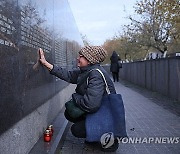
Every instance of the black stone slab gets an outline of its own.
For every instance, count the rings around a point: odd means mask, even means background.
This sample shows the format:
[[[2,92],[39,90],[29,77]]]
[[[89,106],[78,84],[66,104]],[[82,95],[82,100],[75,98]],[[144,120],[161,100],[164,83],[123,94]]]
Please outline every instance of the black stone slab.
[[[40,1],[34,0],[1,0],[0,3],[0,135],[7,130],[17,122],[43,104],[66,86],[69,85],[65,82],[50,75],[47,69],[45,69],[41,64],[35,71],[33,68],[37,60],[37,51],[40,47],[44,50],[46,59],[52,63],[67,68],[76,67],[76,61],[77,53],[83,44],[67,0],[61,0],[63,1],[55,0],[51,1],[47,0]]]

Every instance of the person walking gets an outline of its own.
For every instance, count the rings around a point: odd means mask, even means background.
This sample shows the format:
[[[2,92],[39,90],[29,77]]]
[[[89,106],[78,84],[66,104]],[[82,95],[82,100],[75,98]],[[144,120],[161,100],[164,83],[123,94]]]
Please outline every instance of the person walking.
[[[80,138],[86,138],[86,117],[88,114],[92,114],[98,111],[98,110],[101,106],[102,97],[107,94],[106,91],[106,85],[102,76],[96,69],[99,69],[104,75],[111,94],[116,94],[116,91],[113,83],[108,74],[100,64],[100,63],[104,61],[107,55],[106,51],[100,46],[84,46],[79,52],[79,56],[77,59],[77,66],[79,67],[72,70],[68,70],[59,66],[57,66],[48,62],[45,57],[44,53],[42,49],[39,50],[40,54],[40,58],[39,60],[50,72],[50,74],[54,75],[59,78],[73,84],[77,84],[75,91],[76,92],[72,94],[72,100],[75,104],[76,108],[77,107],[85,113],[81,116],[77,118],[74,118],[69,115],[67,111],[66,110],[64,114],[68,121],[70,121],[74,123],[71,127],[71,131],[74,136]],[[104,151],[108,151],[112,152],[117,150],[119,145],[117,139],[116,139],[113,144],[113,145],[105,149],[102,150]]]
[[[117,51],[113,51],[112,56],[110,58],[111,61],[110,70],[112,73],[113,78],[114,82],[117,81],[118,83],[119,79],[119,71],[120,67],[119,64],[121,60],[117,53],[115,52]]]

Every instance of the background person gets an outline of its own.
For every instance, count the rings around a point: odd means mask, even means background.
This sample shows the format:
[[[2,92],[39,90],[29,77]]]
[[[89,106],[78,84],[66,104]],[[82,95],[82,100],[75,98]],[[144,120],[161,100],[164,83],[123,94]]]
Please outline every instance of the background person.
[[[114,82],[117,81],[118,83],[119,79],[119,72],[120,66],[119,68],[119,63],[121,60],[117,53],[115,52],[117,51],[113,51],[112,56],[110,58],[111,61],[110,70],[112,73],[113,78]]]

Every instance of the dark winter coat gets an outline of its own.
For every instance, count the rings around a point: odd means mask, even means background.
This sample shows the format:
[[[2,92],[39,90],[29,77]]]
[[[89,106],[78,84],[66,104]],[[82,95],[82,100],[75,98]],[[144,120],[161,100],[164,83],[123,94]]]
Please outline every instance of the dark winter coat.
[[[118,73],[119,71],[119,66],[118,61],[122,60],[120,58],[115,51],[114,51],[111,57],[110,56],[111,63],[110,67],[110,71],[114,73]]]
[[[105,84],[103,79],[100,73],[96,70],[90,71],[91,70],[97,68],[101,70],[104,74],[105,77],[111,93],[116,93],[113,83],[110,78],[106,71],[99,65],[101,64],[96,64],[92,65],[89,65],[85,67],[79,69],[79,68],[69,71],[67,69],[55,66],[53,68],[50,73],[70,83],[77,84],[76,90],[75,88],[76,93],[72,94],[72,97],[76,104],[83,110],[89,113],[92,113],[98,110],[101,104],[101,100],[104,94],[106,94],[105,88]],[[88,82],[87,80],[88,77]]]

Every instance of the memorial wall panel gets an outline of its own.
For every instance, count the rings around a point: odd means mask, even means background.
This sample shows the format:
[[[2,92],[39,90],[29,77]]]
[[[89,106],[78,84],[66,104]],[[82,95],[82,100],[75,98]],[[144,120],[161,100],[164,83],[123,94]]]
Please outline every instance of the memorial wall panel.
[[[76,67],[76,57],[78,51],[83,44],[78,30],[67,0],[14,0],[1,0],[0,3],[0,77],[0,134],[1,134],[25,116],[33,111],[53,96],[67,85],[67,83],[50,75],[48,71],[43,67],[40,64],[37,69],[32,69],[36,62],[38,54],[37,53],[38,48],[42,48],[48,61],[54,64],[69,68]]]

